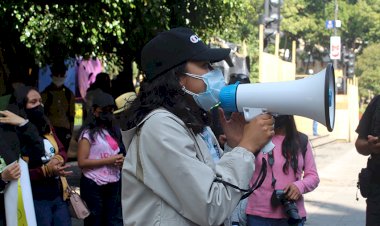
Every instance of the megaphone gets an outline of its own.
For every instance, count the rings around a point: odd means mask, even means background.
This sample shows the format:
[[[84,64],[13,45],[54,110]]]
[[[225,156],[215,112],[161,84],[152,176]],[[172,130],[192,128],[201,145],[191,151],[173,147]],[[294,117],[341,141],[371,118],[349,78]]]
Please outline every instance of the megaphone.
[[[301,79],[293,81],[260,83],[252,84],[236,84],[223,87],[219,94],[220,101],[220,105],[226,112],[243,112],[246,120],[248,121],[255,117],[262,112],[268,112],[273,114],[288,115],[296,115],[306,117],[317,121],[326,126],[329,132],[333,131],[335,119],[335,78],[333,65],[329,63],[325,69],[314,75]]]

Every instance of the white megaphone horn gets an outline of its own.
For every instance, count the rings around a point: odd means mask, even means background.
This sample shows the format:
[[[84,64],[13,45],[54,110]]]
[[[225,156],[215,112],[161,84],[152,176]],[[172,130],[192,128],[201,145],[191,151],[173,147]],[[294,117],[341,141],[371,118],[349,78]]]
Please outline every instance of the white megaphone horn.
[[[279,82],[274,82],[250,84],[239,84],[229,85],[223,88],[220,93],[220,105],[226,112],[243,112],[247,122],[263,112],[284,115],[296,115],[306,117],[317,121],[326,126],[329,132],[333,131],[335,119],[335,78],[333,64],[328,64],[326,68],[318,73],[300,80]]]

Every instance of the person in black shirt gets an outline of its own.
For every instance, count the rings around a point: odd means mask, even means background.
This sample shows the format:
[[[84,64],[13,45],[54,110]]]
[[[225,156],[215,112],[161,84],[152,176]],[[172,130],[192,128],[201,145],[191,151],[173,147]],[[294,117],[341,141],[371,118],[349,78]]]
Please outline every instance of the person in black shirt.
[[[366,222],[366,226],[376,226],[380,225],[380,144],[379,140],[380,132],[380,95],[374,97],[367,107],[362,117],[356,130],[358,137],[355,144],[357,151],[361,154],[366,156],[370,155],[370,158],[368,160],[367,166],[373,174],[371,178],[370,191],[367,199]]]
[[[0,226],[5,226],[6,224],[5,214],[4,197],[4,190],[7,184],[12,180],[17,180],[21,175],[21,171],[18,162],[14,162],[17,160],[20,149],[19,140],[15,131],[10,127],[9,129],[7,125],[0,123],[0,183]],[[0,110],[0,121],[2,120],[1,118],[3,117]]]

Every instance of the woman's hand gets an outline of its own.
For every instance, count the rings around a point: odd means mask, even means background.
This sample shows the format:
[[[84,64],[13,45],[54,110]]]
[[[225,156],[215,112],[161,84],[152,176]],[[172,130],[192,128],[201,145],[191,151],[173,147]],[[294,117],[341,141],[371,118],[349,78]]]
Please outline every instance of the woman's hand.
[[[59,160],[62,158],[55,158],[53,157],[46,165],[51,173],[51,175],[58,176],[67,176],[72,174],[74,172],[70,171],[66,171],[66,169],[72,166],[68,165],[64,165],[64,164],[63,160]]]
[[[61,166],[63,166],[65,164],[64,161],[63,157],[61,155],[57,154],[55,154],[51,159],[48,164],[56,165]]]
[[[113,165],[120,167],[122,167],[124,161],[124,157],[123,154],[119,154],[111,157],[113,162]]]
[[[292,183],[289,184],[285,187],[284,192],[286,193],[286,197],[288,200],[292,200],[294,201],[298,200],[301,196],[301,194],[297,186]]]
[[[15,162],[6,168],[4,170],[1,174],[1,178],[3,181],[7,181],[16,180],[21,177],[21,171],[19,163]]]
[[[257,116],[244,126],[244,131],[243,136],[238,146],[244,147],[245,148],[253,153],[257,152],[269,141],[274,134],[274,120],[271,114],[262,114]]]
[[[16,126],[22,125],[27,120],[10,111],[6,110],[4,111],[0,111],[0,114],[4,116],[2,117],[0,117],[0,123],[8,124]]]
[[[66,165],[62,166],[58,164],[54,166],[53,165],[52,171],[55,176],[61,176],[65,177],[72,174],[74,172],[72,171],[66,171],[66,169],[71,167],[70,165]]]
[[[241,140],[243,136],[244,127],[246,123],[243,115],[237,112],[233,112],[231,115],[230,119],[227,120],[224,114],[223,108],[219,108],[218,110],[221,126],[224,132],[224,137],[222,138],[227,140],[227,145],[233,148],[237,146]]]

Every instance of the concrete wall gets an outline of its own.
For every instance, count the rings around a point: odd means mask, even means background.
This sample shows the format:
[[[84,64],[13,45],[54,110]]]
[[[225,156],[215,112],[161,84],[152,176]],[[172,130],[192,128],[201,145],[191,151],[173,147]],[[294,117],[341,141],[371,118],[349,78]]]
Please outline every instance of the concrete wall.
[[[347,90],[347,94],[349,98],[348,101],[348,113],[350,118],[349,125],[350,132],[349,133],[349,137],[348,141],[352,142],[356,142],[355,141],[357,137],[357,133],[355,131],[359,122],[359,95],[358,84],[358,80],[359,79],[355,78],[353,80],[349,80]]]
[[[284,61],[282,60],[278,57],[274,55],[267,53],[263,52],[259,55],[262,59],[262,63],[259,67],[259,81],[262,82],[269,82],[288,81],[295,80],[295,75],[296,69],[295,65],[291,62]]]

